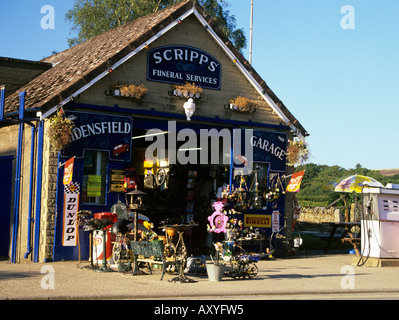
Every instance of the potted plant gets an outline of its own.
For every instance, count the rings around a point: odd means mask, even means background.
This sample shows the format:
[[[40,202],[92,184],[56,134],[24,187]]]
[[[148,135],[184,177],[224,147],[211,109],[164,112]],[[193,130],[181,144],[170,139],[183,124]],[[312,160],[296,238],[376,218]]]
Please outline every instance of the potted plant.
[[[307,142],[306,143],[305,139],[299,139],[297,138],[293,140],[288,140],[289,144],[287,148],[287,164],[291,166],[299,165],[303,164],[309,160],[310,155]]]
[[[220,256],[223,249],[223,245],[221,242],[217,242],[213,244],[214,253],[212,254],[211,255],[212,263],[206,263],[206,267],[209,281],[215,282],[220,281],[222,280],[224,273],[226,269],[226,265],[220,261]]]
[[[195,84],[196,83],[189,83],[187,82],[183,85],[175,85],[174,84],[172,93],[176,96],[188,98],[195,98],[199,99],[200,98],[203,91],[203,89]]]
[[[132,84],[124,84],[120,85],[116,85],[111,92],[112,92],[113,96],[117,97],[128,98],[139,100],[141,100],[148,91],[148,89],[142,84],[138,85]]]
[[[50,118],[50,126],[48,132],[48,136],[49,136],[52,149],[55,153],[64,148],[71,142],[71,137],[74,126],[73,122],[69,119],[65,117],[62,108],[54,116]]]
[[[245,97],[239,96],[235,97],[237,98],[232,99],[229,101],[230,105],[230,109],[235,111],[242,112],[248,112],[252,113],[256,111],[258,104],[257,102],[251,99]]]

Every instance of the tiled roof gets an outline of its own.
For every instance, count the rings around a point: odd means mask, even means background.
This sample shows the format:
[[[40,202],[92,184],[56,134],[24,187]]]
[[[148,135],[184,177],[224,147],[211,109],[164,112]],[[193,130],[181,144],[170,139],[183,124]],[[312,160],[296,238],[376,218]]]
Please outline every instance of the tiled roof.
[[[188,0],[138,19],[119,27],[106,32],[64,51],[51,56],[41,61],[54,64],[52,69],[48,70],[19,89],[19,91],[26,91],[25,109],[31,109],[45,111],[57,105],[69,97],[130,53],[167,26],[175,21],[194,6],[197,11],[206,19],[210,27],[216,32],[218,36],[239,60],[290,121],[305,136],[307,132],[272,91],[248,62],[232,44],[195,0]],[[6,97],[5,113],[15,112],[18,108],[18,91]]]
[[[109,66],[120,60],[149,38],[179,17],[183,13],[193,6],[189,1],[185,1],[179,4],[138,19],[132,22],[111,30],[57,54],[51,56],[42,60],[44,62],[51,63],[55,66],[39,76],[20,89],[20,91],[26,91],[26,109],[39,107],[45,110],[54,107],[103,72],[107,70]],[[16,111],[18,104],[18,93],[10,96],[6,101],[6,108],[5,112]]]

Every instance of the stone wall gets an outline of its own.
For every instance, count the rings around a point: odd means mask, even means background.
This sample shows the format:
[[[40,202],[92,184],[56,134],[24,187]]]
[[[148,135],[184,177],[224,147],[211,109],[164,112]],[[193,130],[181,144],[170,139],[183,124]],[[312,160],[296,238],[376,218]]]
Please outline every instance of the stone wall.
[[[58,161],[58,157],[56,153],[52,152],[49,136],[46,133],[49,126],[49,121],[45,121],[45,129],[43,149],[44,152],[43,157],[43,166],[42,189],[41,223],[40,228],[40,261],[51,260],[53,251],[56,213],[56,197],[57,183]]]
[[[335,217],[334,212],[336,209],[332,208],[328,209],[326,209],[322,207],[306,208],[302,207],[300,213],[300,215],[298,221],[301,222],[314,223],[318,224],[324,222],[335,222]],[[338,208],[337,210],[340,211]]]
[[[302,207],[300,213],[298,221],[300,222],[304,222],[316,224],[320,224],[324,222],[341,222],[345,221],[345,209],[341,207],[342,208],[338,208],[332,207],[328,209],[322,207]],[[351,203],[350,210],[350,221],[355,221],[355,215],[357,220],[359,220],[361,216],[361,206],[359,203],[355,214],[355,206],[355,205]]]

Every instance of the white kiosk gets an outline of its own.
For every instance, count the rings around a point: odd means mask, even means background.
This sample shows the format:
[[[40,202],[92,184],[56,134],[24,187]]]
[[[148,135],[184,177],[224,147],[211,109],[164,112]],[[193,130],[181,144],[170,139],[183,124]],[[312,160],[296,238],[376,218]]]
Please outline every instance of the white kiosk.
[[[361,220],[361,253],[363,258],[375,258],[379,259],[394,258],[399,259],[399,185],[389,184],[384,188],[367,186],[363,187],[363,212]]]

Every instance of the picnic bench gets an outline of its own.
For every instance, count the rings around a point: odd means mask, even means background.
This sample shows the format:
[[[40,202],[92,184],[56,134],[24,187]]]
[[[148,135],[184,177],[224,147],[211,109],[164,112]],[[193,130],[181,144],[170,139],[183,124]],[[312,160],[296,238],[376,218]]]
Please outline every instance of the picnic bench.
[[[133,271],[133,275],[142,274],[140,269],[143,263],[145,267],[149,269],[150,274],[152,274],[152,264],[162,265],[162,274],[161,279],[162,281],[167,267],[172,265],[176,265],[176,259],[174,256],[170,257],[166,257],[164,251],[164,246],[162,240],[154,240],[152,241],[131,241],[130,243],[131,249],[133,253],[133,260],[134,264]]]
[[[353,247],[356,253],[356,255],[360,255],[360,253],[358,248],[359,242],[360,244],[361,239],[358,234],[353,232],[352,229],[354,227],[360,227],[360,222],[323,222],[323,224],[327,224],[331,226],[331,229],[330,236],[326,239],[327,241],[324,252],[327,252],[329,248],[330,244],[336,237],[335,233],[336,233],[338,227],[344,227],[344,231],[339,238],[341,239],[342,243],[347,242],[349,242]]]

